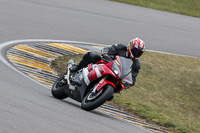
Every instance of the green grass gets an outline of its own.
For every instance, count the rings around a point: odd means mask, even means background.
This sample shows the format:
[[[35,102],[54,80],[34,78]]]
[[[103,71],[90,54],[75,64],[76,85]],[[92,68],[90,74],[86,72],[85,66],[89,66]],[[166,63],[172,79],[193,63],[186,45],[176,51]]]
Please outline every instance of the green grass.
[[[119,104],[126,105],[129,103],[129,108],[136,112],[140,115],[162,125],[173,127],[184,131],[188,129],[192,131],[200,132],[200,83],[200,58],[194,58],[178,56],[155,53],[146,52],[141,58],[142,68],[137,78],[135,86],[129,89],[131,91],[124,91],[121,96],[116,96],[114,100]]]
[[[75,61],[76,62],[77,61],[78,62],[82,59],[82,55],[68,55],[64,56],[61,56],[51,62],[51,66],[58,74],[60,76],[64,73],[66,72],[67,67],[67,63],[69,59],[71,59]]]
[[[166,11],[172,12],[175,13],[187,15],[189,16],[200,17],[200,0],[110,0],[113,1],[120,2],[134,5],[141,6],[149,8],[151,8]]]
[[[137,114],[142,117],[148,120],[161,125],[175,129],[181,133],[200,132],[200,68],[200,58],[193,58],[180,56],[161,54],[157,53],[145,52],[140,60],[141,62],[142,68],[137,78],[137,81],[135,85],[127,91],[122,91],[122,95],[115,95],[113,102],[125,107],[130,113]],[[61,70],[60,74],[65,72],[66,66],[66,61],[72,57],[68,56],[65,56],[57,59],[53,61],[52,65],[57,71]],[[76,60],[80,60],[82,56],[80,55],[73,58]]]

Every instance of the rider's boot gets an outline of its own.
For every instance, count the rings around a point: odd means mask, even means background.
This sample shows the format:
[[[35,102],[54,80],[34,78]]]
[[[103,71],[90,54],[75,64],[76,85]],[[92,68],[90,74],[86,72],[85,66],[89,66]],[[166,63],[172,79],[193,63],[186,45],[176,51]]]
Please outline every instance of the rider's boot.
[[[79,70],[80,70],[79,64],[77,64],[75,65],[70,68],[69,69],[71,73],[74,73],[78,71]]]
[[[70,59],[68,62],[67,68],[70,68],[75,64],[74,61]]]
[[[83,61],[85,60],[82,60],[78,63],[80,64],[74,65],[69,69],[71,73],[75,73],[76,72],[82,68],[88,65]]]
[[[70,68],[74,66],[75,64],[73,60],[69,60],[67,66],[67,73],[68,74],[64,75],[64,79],[67,80],[68,84],[70,84],[70,79],[71,73]]]

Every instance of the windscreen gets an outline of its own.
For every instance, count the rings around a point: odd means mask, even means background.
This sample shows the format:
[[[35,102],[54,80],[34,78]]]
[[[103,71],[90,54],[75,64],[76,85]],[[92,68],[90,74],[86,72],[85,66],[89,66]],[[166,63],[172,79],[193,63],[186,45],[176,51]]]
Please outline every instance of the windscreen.
[[[127,75],[131,73],[133,62],[132,60],[127,58],[121,57],[119,57],[119,58],[121,62],[122,70],[121,79],[127,78],[126,77]]]
[[[113,62],[112,69],[116,75],[120,78],[125,87],[127,87],[131,85],[132,85],[133,81],[132,80],[132,73],[131,73],[133,62],[131,59],[126,58],[117,56],[116,58],[118,58]]]
[[[130,59],[122,57],[117,56],[116,58],[117,58],[114,62],[112,68],[112,69],[114,72],[117,71],[119,72],[115,74],[117,75],[120,79],[123,79],[127,77],[127,74],[128,76],[131,72],[132,67],[133,63],[134,62]]]

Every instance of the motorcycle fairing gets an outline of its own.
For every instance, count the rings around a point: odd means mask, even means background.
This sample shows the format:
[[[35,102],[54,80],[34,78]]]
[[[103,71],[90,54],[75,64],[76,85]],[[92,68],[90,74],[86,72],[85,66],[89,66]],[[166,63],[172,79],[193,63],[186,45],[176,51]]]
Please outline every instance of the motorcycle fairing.
[[[101,72],[100,71],[100,67],[101,69],[100,65],[98,68],[97,65],[95,65],[95,67],[90,71],[88,76],[91,82],[92,81],[93,81],[98,78],[102,76]],[[94,65],[93,64],[93,66],[94,66]]]
[[[121,64],[121,69],[122,67],[121,72],[121,79],[124,79],[125,78],[131,73],[133,62],[132,60],[127,58],[121,57],[117,57],[119,61]],[[132,81],[131,78],[130,80]]]
[[[68,96],[73,99],[77,101],[81,102],[85,94],[85,92],[87,88],[87,86],[84,80],[83,73],[84,72],[79,72],[73,79],[71,83],[72,84],[67,85],[65,92],[67,95]]]
[[[112,65],[112,69],[119,79],[121,76],[121,70],[122,72],[121,67],[121,63],[117,60],[115,60]]]
[[[126,88],[130,87],[133,83],[131,70],[132,70],[133,61],[130,59],[122,57],[116,56],[116,60],[113,62],[112,67],[112,71],[116,74],[118,78],[120,78],[119,86],[120,84],[121,88],[120,86],[121,89],[116,91],[119,92],[125,88]]]
[[[91,65],[86,68],[83,68],[83,74],[84,80],[87,85],[91,84],[89,83],[101,77],[109,74],[112,75],[110,74],[114,75],[114,74],[106,65],[102,64],[97,64],[99,65],[93,64],[95,65]],[[97,92],[98,91],[104,86],[107,84],[111,84],[115,89],[116,87],[113,82],[107,81],[104,77],[104,80],[101,80],[98,84],[96,88]]]
[[[132,78],[131,70],[132,68],[133,63],[132,60],[122,57],[116,56],[116,60],[114,60],[106,64],[100,64],[88,65],[88,67],[87,68],[83,68],[83,74],[84,80],[87,86],[93,81],[99,78],[107,75],[111,75],[115,78],[122,81],[119,82],[122,89],[132,85],[131,84],[133,83]],[[116,88],[115,84],[105,79],[103,82],[99,83],[97,87],[96,88],[98,92],[103,86],[105,86],[106,84],[110,84],[115,88]]]
[[[83,68],[83,76],[85,81],[87,85],[91,84],[89,83],[103,76],[108,75],[110,75],[108,74],[112,75],[117,78],[117,75],[116,77],[112,70],[109,69],[107,65],[101,64],[95,64],[86,68]]]
[[[129,75],[131,72],[132,67],[133,63],[132,60],[131,60],[127,58],[116,56],[116,60],[114,61],[112,65],[112,69],[119,78],[122,79],[126,78],[128,74]]]

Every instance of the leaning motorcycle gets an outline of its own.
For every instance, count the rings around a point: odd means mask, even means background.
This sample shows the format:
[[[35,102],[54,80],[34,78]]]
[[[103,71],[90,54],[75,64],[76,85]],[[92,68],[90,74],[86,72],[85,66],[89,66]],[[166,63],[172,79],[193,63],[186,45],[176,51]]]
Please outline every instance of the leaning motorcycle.
[[[90,64],[86,67],[73,74],[69,74],[69,68],[73,66],[74,62],[71,60],[69,60],[67,68],[67,72],[62,75],[61,77],[56,80],[52,87],[51,91],[53,96],[58,99],[64,99],[68,97],[69,97],[79,102],[81,102],[81,108],[88,111],[95,109],[105,103],[109,98],[113,96],[114,93],[118,93],[124,89],[129,87],[133,84],[131,70],[133,63],[134,62],[130,59],[118,56],[116,56],[115,60],[111,60],[107,55],[105,59],[104,57],[100,61],[95,64]]]

